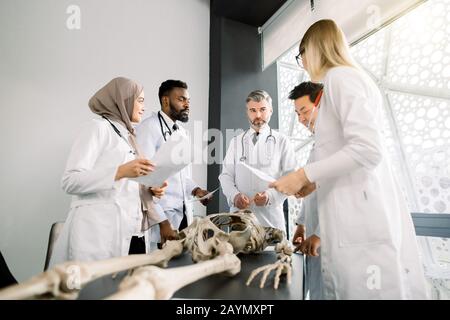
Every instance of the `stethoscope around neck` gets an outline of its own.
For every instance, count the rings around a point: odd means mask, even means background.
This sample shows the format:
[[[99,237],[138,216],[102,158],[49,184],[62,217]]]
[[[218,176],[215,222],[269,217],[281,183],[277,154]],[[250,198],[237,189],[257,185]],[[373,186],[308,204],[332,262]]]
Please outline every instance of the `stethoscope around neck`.
[[[160,111],[158,111],[158,116],[160,127],[161,133],[165,141],[167,141],[167,133],[170,137],[172,135],[172,131],[166,121],[162,115]],[[181,170],[179,173],[181,181],[183,181],[183,177],[182,172]],[[181,184],[182,192],[184,195],[183,183]],[[183,210],[185,210],[185,203],[183,199]],[[164,122],[164,125],[167,130],[164,130],[163,125]],[[173,125],[176,126],[176,124]]]
[[[270,128],[270,130],[269,134],[266,138],[265,142],[266,150],[266,156],[267,154],[269,160],[272,160],[273,156],[273,151],[274,151],[276,144],[276,139],[273,135],[272,132],[272,128]],[[241,156],[239,160],[243,162],[247,160],[247,158],[245,155],[244,138],[247,133],[248,133],[249,129],[247,129],[244,133],[241,139]],[[271,150],[268,148],[269,144],[273,144],[272,151],[272,152],[268,151]]]
[[[158,112],[158,118],[159,120],[161,133],[165,141],[167,141],[167,133],[169,136],[173,133],[172,132],[166,121],[162,115],[161,116],[161,112]],[[164,122],[164,125],[167,130],[164,130],[163,125]]]
[[[130,152],[131,153],[134,155],[138,154],[137,153],[132,146],[128,140],[122,135],[120,131],[106,116],[102,115],[102,119],[103,118],[108,121],[110,125],[111,125],[113,129],[117,134],[117,135],[125,141],[130,148],[131,149]]]

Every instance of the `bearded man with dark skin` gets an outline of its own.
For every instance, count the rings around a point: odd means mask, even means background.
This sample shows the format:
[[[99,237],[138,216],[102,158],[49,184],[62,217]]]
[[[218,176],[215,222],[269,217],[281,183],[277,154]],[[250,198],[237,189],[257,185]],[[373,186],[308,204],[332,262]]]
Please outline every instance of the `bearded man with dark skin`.
[[[190,97],[187,84],[179,80],[166,80],[161,85],[158,92],[158,96],[161,107],[160,111],[153,113],[147,118],[136,128],[137,138],[144,153],[150,160],[162,145],[166,142],[175,131],[189,138],[189,134],[182,124],[189,122],[190,108]],[[195,183],[191,176],[191,166],[189,165],[167,180],[168,186],[164,196],[157,203],[161,221],[150,229],[150,248],[156,248],[152,243],[158,244],[159,248],[165,241],[175,239],[177,234],[176,230],[182,230],[193,221],[193,214],[189,198],[194,197],[200,198],[208,194],[207,190],[203,189]],[[206,206],[208,199],[200,201]]]

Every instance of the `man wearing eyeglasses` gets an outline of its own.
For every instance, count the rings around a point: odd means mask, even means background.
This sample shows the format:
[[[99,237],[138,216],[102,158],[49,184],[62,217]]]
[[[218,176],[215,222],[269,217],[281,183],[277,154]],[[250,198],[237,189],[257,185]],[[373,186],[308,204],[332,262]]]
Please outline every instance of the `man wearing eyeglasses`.
[[[303,56],[305,52],[305,49],[304,48],[300,48],[299,53],[299,54],[295,56],[296,61],[299,67],[304,70]]]
[[[189,137],[188,133],[181,124],[188,122],[190,109],[190,99],[187,84],[182,81],[176,80],[167,80],[162,83],[158,93],[161,109],[159,112],[154,113],[139,124],[136,129],[137,141],[144,154],[148,159],[152,158],[161,146],[176,131],[183,135]],[[176,229],[181,230],[187,227],[193,221],[193,214],[191,204],[188,200],[191,196],[200,198],[208,194],[208,191],[201,188],[195,183],[191,177],[191,164],[167,180],[168,184],[165,194],[156,204],[162,207],[165,215],[160,223],[150,229],[150,248],[155,250],[155,243],[160,247],[167,240],[172,240],[176,238]],[[205,199],[200,202],[206,206],[208,199]]]

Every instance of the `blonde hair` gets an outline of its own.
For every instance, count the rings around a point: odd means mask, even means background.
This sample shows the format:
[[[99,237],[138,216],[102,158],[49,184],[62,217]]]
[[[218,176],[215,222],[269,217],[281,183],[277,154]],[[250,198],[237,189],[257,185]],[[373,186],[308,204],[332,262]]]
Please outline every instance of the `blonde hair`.
[[[301,53],[304,49],[305,58],[310,76],[313,81],[317,81],[321,79],[330,68],[340,66],[346,66],[357,67],[351,56],[346,38],[343,32],[333,20],[325,19],[316,22],[309,27],[302,39],[299,47]]]

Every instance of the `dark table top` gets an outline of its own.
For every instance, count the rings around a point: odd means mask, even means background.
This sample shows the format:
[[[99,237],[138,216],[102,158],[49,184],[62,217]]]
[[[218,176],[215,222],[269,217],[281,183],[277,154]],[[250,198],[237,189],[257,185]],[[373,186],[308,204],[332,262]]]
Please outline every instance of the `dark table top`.
[[[246,287],[246,282],[251,272],[257,268],[276,261],[276,253],[272,250],[267,250],[261,253],[248,255],[240,254],[238,256],[241,261],[241,272],[234,276],[229,276],[222,274],[218,274],[207,277],[182,288],[174,294],[173,299],[222,299],[239,300],[243,299],[256,300],[301,300],[303,297],[303,257],[298,254],[294,254],[292,258],[292,282],[288,286],[285,275],[281,279],[277,291],[273,287],[275,272],[271,272],[266,281],[264,288],[260,289],[259,285],[262,273],[255,277],[250,285]],[[111,276],[104,277],[89,284],[80,291],[79,299],[102,299],[117,291],[117,288],[126,273],[120,273],[113,280]],[[192,264],[190,253],[183,253],[182,255],[173,259],[169,263],[168,268],[183,266]]]

